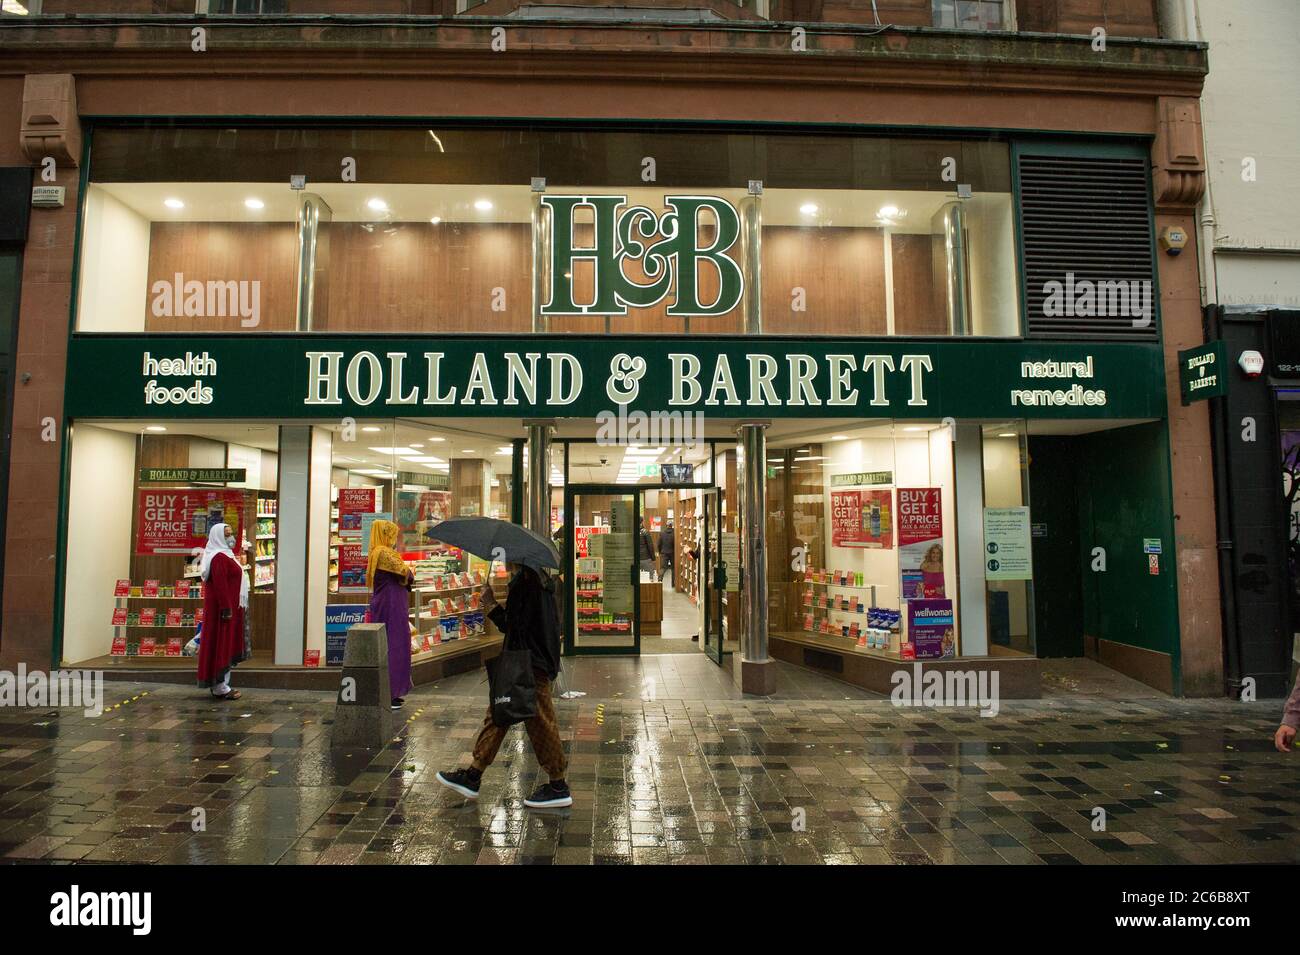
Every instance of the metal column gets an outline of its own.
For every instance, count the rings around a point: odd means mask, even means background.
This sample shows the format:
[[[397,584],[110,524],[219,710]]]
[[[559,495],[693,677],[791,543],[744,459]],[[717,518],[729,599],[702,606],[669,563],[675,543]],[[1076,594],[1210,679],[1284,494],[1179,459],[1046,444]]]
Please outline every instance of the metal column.
[[[737,429],[741,496],[741,530],[743,542],[742,627],[739,635],[740,657],[734,665],[733,675],[745,693],[768,694],[774,690],[775,673],[768,650],[768,623],[766,529],[766,430],[769,422],[743,422]]]
[[[750,180],[748,190],[748,196],[743,202],[741,210],[745,265],[745,290],[743,298],[743,310],[745,335],[762,335],[763,327],[761,300],[762,204],[763,184],[761,180]]]
[[[534,176],[531,181],[531,231],[532,241],[531,268],[531,326],[534,334],[547,332],[548,322],[541,312],[547,290],[544,284],[547,263],[551,254],[549,220],[544,214],[541,199],[546,189],[546,178]]]
[[[550,487],[549,483],[551,438],[554,423],[549,420],[524,421],[528,431],[528,460],[527,527],[549,538],[550,534]]]
[[[935,216],[944,242],[946,288],[946,305],[949,333],[955,336],[970,335],[968,279],[966,269],[966,247],[964,212],[963,202],[957,201],[945,204]]]
[[[326,267],[328,262],[328,234],[322,234],[321,223],[332,222],[332,210],[319,195],[304,193],[301,197],[297,222],[298,244],[297,283],[297,331],[311,331],[313,327],[316,275]]]

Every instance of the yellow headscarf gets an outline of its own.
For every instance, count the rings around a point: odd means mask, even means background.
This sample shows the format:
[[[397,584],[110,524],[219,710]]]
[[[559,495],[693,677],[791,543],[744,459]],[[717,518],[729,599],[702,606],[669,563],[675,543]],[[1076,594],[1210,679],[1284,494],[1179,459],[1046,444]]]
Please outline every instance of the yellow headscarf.
[[[374,590],[376,570],[384,570],[405,578],[409,568],[395,549],[399,530],[396,524],[387,520],[375,520],[371,527],[367,576],[367,584]]]

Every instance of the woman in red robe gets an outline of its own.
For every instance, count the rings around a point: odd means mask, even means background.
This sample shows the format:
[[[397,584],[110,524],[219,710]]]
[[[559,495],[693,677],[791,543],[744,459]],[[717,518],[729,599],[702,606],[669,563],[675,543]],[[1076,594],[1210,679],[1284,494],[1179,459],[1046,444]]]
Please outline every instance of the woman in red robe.
[[[208,542],[201,560],[201,576],[204,582],[204,614],[198,656],[198,686],[210,687],[214,699],[237,700],[242,695],[229,687],[231,668],[247,657],[245,626],[249,587],[248,575],[233,554],[234,541],[229,526],[219,522],[210,529]]]

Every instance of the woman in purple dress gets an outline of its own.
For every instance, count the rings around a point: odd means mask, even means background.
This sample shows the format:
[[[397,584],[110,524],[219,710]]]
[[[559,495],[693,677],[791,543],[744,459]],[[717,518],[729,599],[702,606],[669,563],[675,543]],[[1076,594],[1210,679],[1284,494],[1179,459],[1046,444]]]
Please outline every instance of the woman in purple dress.
[[[414,579],[413,574],[395,548],[399,531],[395,523],[385,520],[375,520],[371,528],[367,579],[372,591],[369,607],[369,622],[385,624],[387,632],[391,701],[392,710],[397,710],[403,705],[405,696],[412,688],[409,607],[409,593]]]

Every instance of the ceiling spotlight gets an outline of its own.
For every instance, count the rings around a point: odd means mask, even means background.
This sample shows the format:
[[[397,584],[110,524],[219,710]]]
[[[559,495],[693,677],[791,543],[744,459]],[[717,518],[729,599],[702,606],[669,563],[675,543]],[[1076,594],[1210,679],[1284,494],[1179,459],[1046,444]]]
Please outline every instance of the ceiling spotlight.
[[[438,225],[442,221],[440,216],[434,216],[430,218],[430,223],[434,225]]]
[[[167,427],[156,425],[151,425],[146,427],[146,430],[152,432],[165,432]]]
[[[848,436],[844,435],[833,435],[831,440],[835,441],[846,440]]]
[[[250,197],[245,200],[244,203],[247,208],[251,210],[260,210],[264,208],[264,202],[258,198]]]
[[[815,203],[807,202],[800,206],[800,212],[807,216],[815,215],[818,211],[818,207]]]
[[[383,213],[388,211],[388,204],[382,199],[377,197],[369,199],[366,206],[371,210],[378,213]]]
[[[484,199],[475,200],[474,207],[480,211],[488,211],[493,208],[493,204],[490,200]]]
[[[183,209],[185,205],[183,201],[177,198],[166,198],[164,201],[164,205],[169,208],[175,210]]]
[[[892,205],[886,205],[879,210],[878,215],[883,218],[895,218],[899,213],[899,207]]]

